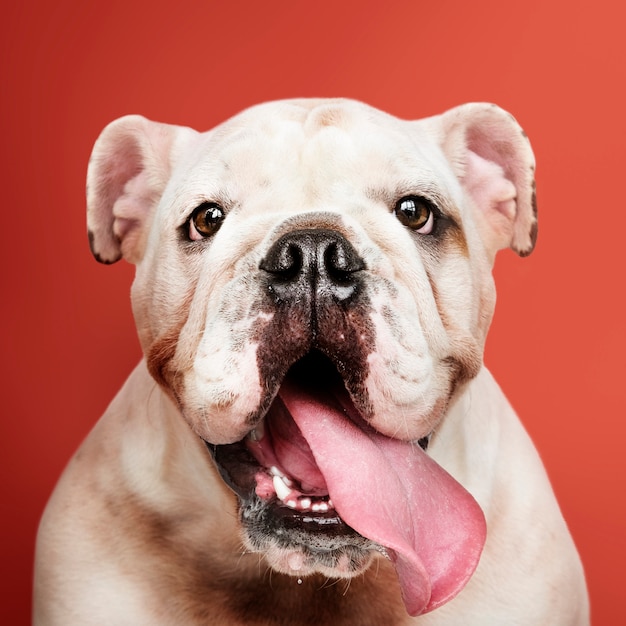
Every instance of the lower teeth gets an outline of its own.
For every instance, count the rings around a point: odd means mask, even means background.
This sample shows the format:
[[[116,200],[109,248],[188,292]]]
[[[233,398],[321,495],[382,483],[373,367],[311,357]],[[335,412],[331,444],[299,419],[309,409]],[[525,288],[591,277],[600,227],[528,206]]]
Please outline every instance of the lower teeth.
[[[284,504],[290,508],[301,511],[326,512],[334,508],[331,500],[326,497],[313,497],[298,493],[293,487],[294,483],[280,471],[273,467],[270,471],[274,488],[278,499]]]

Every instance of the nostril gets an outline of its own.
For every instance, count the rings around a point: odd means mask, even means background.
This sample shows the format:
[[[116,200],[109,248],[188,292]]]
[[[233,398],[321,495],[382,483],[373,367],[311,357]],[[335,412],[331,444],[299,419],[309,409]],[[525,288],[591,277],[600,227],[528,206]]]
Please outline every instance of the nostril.
[[[302,271],[304,259],[302,249],[294,243],[290,243],[286,242],[285,245],[274,246],[259,265],[260,269],[273,275],[280,280],[292,280]]]
[[[295,244],[291,244],[281,248],[278,255],[273,269],[273,273],[279,275],[287,280],[295,278],[301,271],[303,267],[303,253],[301,248]]]
[[[352,279],[352,273],[365,269],[365,265],[354,249],[346,240],[345,244],[340,240],[329,243],[323,255],[324,266],[331,279],[345,282]]]

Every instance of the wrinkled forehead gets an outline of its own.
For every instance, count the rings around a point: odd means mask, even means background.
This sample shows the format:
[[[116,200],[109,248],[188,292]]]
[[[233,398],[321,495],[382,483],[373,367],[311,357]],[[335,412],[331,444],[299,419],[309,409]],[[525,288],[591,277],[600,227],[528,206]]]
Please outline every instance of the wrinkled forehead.
[[[360,103],[349,101],[305,101],[264,104],[248,110],[200,137],[195,153],[184,170],[191,173],[197,183],[221,186],[220,193],[237,198],[247,191],[271,190],[275,194],[298,194],[303,202],[313,202],[337,192],[358,190],[370,196],[384,198],[404,192],[415,192],[424,187],[437,187],[443,181],[433,173],[441,168],[443,158],[427,126],[401,120]]]

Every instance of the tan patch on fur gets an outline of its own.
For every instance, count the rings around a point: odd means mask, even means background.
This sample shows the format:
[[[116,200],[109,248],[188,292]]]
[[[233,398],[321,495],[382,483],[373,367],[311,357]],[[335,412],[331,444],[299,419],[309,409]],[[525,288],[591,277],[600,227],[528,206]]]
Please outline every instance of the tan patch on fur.
[[[186,302],[181,305],[180,310],[185,313],[176,322],[173,326],[166,331],[152,343],[146,352],[146,360],[148,369],[153,378],[167,391],[172,393],[176,396],[180,395],[180,389],[178,389],[182,384],[182,378],[178,378],[175,371],[171,366],[171,362],[175,356],[179,341],[180,334],[187,320],[187,316],[190,305]],[[191,300],[191,296],[187,299]]]
[[[453,248],[460,254],[465,257],[469,257],[469,252],[466,239],[460,226],[454,224],[446,230],[445,239],[446,246]]]
[[[294,577],[274,574],[239,582],[230,597],[233,620],[230,624],[241,625],[248,624],[272,626],[287,624],[294,626],[318,626],[322,624],[332,624],[336,626],[392,626],[405,623],[407,615],[400,598],[398,582],[392,567],[388,562],[379,560],[363,576],[350,580],[332,581],[320,576],[305,577],[299,585]]]
[[[350,234],[346,229],[344,220],[341,215],[328,211],[315,211],[300,215],[296,215],[286,218],[280,225],[273,234],[272,241],[276,241],[289,232],[297,230],[318,230],[323,229],[336,230],[350,240]]]
[[[188,506],[179,512],[161,514],[142,501],[140,497],[127,492],[109,499],[106,506],[108,514],[116,520],[111,526],[114,536],[107,538],[108,548],[118,554],[122,571],[147,591],[152,598],[163,598],[163,604],[155,600],[152,611],[169,623],[200,624],[210,623],[227,624],[227,613],[219,608],[226,603],[225,593],[215,581],[220,581],[222,570],[227,568],[227,558],[220,558],[218,546],[223,550],[237,550],[237,543],[226,542],[217,520],[199,506],[196,516],[190,515]],[[204,541],[197,533],[203,527]],[[219,620],[220,612],[224,617],[224,621]],[[212,621],[215,616],[218,621]]]
[[[343,125],[346,118],[345,111],[338,107],[332,106],[322,108],[313,110],[312,115],[313,116],[312,120],[320,127],[339,126]]]
[[[453,353],[443,359],[444,363],[449,367],[450,387],[450,395],[452,395],[459,385],[469,381],[477,375],[482,365],[481,350],[473,337],[459,332],[456,326],[450,319],[442,303],[436,283],[427,270],[428,279],[441,321],[451,341]]]
[[[349,580],[330,580],[322,576],[310,576],[301,580],[271,571],[258,554],[244,554],[239,542],[237,528],[224,520],[235,523],[236,518],[234,509],[217,518],[200,505],[193,514],[187,502],[165,514],[160,513],[137,495],[118,492],[107,500],[106,512],[115,522],[101,527],[110,529],[110,536],[103,532],[101,536],[110,550],[119,555],[119,563],[123,572],[147,591],[154,600],[152,610],[165,623],[203,626],[210,624],[217,626],[317,626],[324,623],[339,626],[392,626],[405,623],[406,612],[400,598],[398,581],[391,563],[380,558],[362,576]]]
[[[152,344],[146,356],[147,364],[149,372],[161,386],[167,388],[171,382],[169,374],[168,367],[175,354],[177,348],[179,335],[183,324],[169,330]]]

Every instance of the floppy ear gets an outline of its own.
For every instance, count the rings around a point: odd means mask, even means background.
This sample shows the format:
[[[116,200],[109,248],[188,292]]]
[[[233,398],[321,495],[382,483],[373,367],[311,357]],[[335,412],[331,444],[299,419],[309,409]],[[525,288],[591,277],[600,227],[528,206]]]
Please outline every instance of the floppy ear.
[[[462,185],[473,201],[479,229],[486,246],[493,257],[499,249],[510,247],[522,257],[533,251],[537,234],[537,217],[534,174],[535,170],[535,159],[529,142],[523,130],[510,114],[493,104],[471,103],[447,111],[439,118],[443,128],[442,147]]]
[[[122,257],[132,263],[137,263],[143,256],[147,234],[154,209],[158,203],[171,173],[173,145],[177,135],[181,132],[195,133],[189,129],[153,122],[139,115],[130,115],[115,120],[104,129],[94,145],[87,172],[87,223],[91,250],[97,260],[104,263],[114,263]]]

